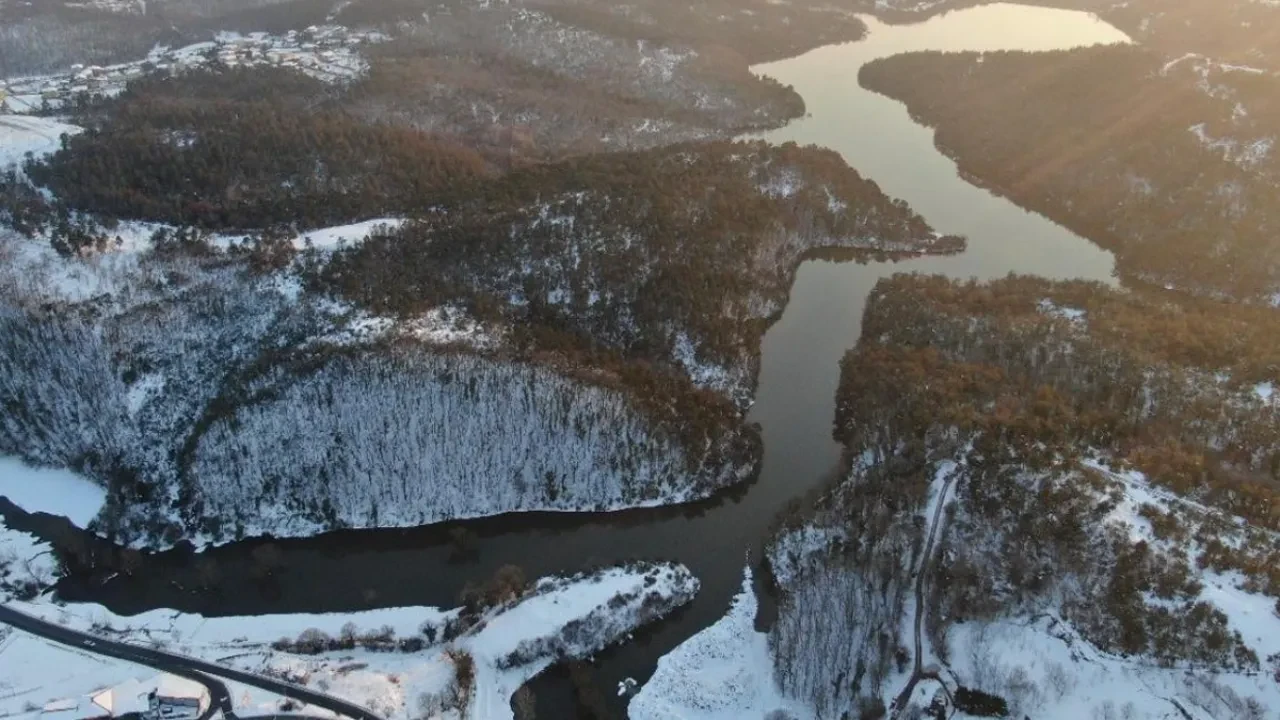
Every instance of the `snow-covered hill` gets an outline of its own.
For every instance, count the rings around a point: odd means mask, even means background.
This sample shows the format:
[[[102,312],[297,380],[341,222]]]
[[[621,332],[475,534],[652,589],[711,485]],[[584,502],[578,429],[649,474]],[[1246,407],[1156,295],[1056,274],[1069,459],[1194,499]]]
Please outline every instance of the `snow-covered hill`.
[[[982,707],[1014,717],[1230,720],[1271,717],[1280,705],[1280,618],[1276,614],[1274,475],[1280,450],[1277,407],[1265,390],[1273,384],[1277,317],[1267,309],[1114,291],[1098,285],[1013,277],[986,285],[903,275],[879,284],[868,302],[860,344],[843,360],[835,434],[847,448],[845,475],[812,508],[784,523],[768,554],[782,597],[769,645],[781,691],[822,718],[883,708],[904,718],[933,705],[975,713]]]
[[[237,528],[236,534],[306,535],[336,527],[401,527],[522,510],[605,510],[691,501],[743,480],[752,468],[749,436],[732,433],[706,439],[705,452],[653,425],[624,393],[574,381],[535,366],[465,355],[408,352],[339,359],[322,370],[215,423],[204,432],[192,456],[189,477],[200,493],[203,516]]]

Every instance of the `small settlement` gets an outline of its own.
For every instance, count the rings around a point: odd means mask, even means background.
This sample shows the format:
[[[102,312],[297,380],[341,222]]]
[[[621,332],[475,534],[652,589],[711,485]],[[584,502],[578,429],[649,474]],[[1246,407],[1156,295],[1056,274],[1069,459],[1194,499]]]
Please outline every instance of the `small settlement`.
[[[369,66],[356,50],[360,45],[384,41],[387,37],[375,31],[352,31],[343,26],[324,25],[278,35],[260,32],[245,34],[221,32],[212,40],[174,49],[158,46],[142,60],[107,66],[72,66],[66,73],[0,80],[0,111],[21,114],[57,110],[75,101],[77,97],[113,96],[123,91],[129,81],[153,72],[178,74],[198,68],[220,65],[224,67],[276,66],[294,69],[326,82],[346,82],[365,73]]]

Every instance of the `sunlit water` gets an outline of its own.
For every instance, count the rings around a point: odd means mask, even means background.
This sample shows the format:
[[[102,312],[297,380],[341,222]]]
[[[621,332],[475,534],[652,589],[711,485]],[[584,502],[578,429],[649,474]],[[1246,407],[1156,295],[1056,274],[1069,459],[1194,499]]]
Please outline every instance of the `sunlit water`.
[[[161,606],[220,615],[347,610],[406,605],[452,605],[465,582],[485,578],[503,564],[517,564],[532,577],[636,558],[677,560],[688,565],[703,582],[699,597],[690,607],[598,658],[595,683],[607,698],[625,676],[645,680],[661,655],[720,616],[738,585],[748,553],[757,561],[771,525],[785,505],[819,487],[837,468],[840,450],[831,438],[839,359],[858,339],[866,296],[879,279],[903,271],[942,273],[955,277],[995,278],[1012,272],[1111,281],[1113,257],[1066,230],[960,179],[953,163],[934,149],[931,131],[914,124],[901,104],[860,88],[857,70],[869,60],[915,50],[1046,50],[1127,40],[1123,34],[1089,15],[1041,8],[999,5],[956,12],[913,26],[887,26],[868,18],[871,34],[862,42],[822,48],[790,60],[759,66],[756,70],[795,87],[805,99],[809,115],[764,138],[830,147],[890,195],[905,199],[941,233],[966,235],[970,245],[963,255],[890,264],[807,262],[800,268],[785,314],[765,337],[758,399],[750,418],[763,427],[766,452],[759,482],[696,506],[595,515],[521,514],[459,524],[479,535],[473,560],[451,563],[446,526],[400,531],[354,531],[280,543],[285,565],[268,584],[253,579],[250,541],[210,551],[223,577],[218,592],[196,592],[179,581],[192,558],[173,552],[150,558],[139,579],[72,577],[61,586],[65,598],[100,601],[126,614]],[[573,717],[565,684],[555,675],[537,682],[540,717]]]

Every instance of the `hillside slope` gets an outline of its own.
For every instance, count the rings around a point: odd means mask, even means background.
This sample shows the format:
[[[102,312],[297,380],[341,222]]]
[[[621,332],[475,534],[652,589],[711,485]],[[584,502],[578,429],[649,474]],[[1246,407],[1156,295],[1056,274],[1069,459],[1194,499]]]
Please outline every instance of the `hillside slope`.
[[[911,685],[956,698],[957,708],[974,699],[960,688],[997,695],[1014,716],[1075,717],[1138,699],[1139,717],[1164,717],[1175,700],[1215,718],[1262,717],[1280,701],[1270,674],[1280,659],[1280,621],[1270,612],[1280,594],[1280,537],[1275,495],[1280,484],[1280,409],[1275,398],[1278,321],[1272,310],[1192,300],[1176,303],[1085,283],[1014,277],[987,285],[958,283],[938,277],[899,276],[881,283],[870,298],[860,343],[843,361],[835,434],[846,446],[846,475],[812,510],[789,521],[773,543],[770,560],[785,594],[772,641],[782,688],[829,718],[848,708],[886,703]],[[1087,680],[1100,665],[1126,672],[1103,687]],[[1030,653],[1022,665],[1001,658]]]

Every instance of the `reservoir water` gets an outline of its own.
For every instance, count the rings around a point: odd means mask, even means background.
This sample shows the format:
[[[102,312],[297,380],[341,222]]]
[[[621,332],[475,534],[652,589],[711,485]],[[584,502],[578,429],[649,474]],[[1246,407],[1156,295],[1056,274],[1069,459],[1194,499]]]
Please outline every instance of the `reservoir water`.
[[[888,195],[904,199],[940,233],[967,236],[969,248],[961,255],[886,263],[808,261],[799,268],[785,313],[765,336],[758,396],[749,418],[762,427],[766,451],[758,481],[693,506],[602,514],[521,514],[407,530],[347,531],[308,539],[271,541],[279,570],[266,582],[253,569],[265,541],[246,541],[203,552],[200,564],[216,573],[218,590],[199,590],[190,550],[149,555],[136,578],[74,574],[58,586],[62,599],[100,602],[123,614],[163,607],[212,615],[339,611],[410,605],[452,606],[467,581],[483,581],[502,565],[518,564],[530,578],[634,559],[672,559],[688,565],[703,584],[691,606],[595,659],[591,682],[607,698],[622,678],[647,679],[659,657],[721,616],[738,588],[744,563],[758,561],[774,520],[791,502],[817,489],[837,471],[840,450],[831,437],[839,358],[857,342],[866,297],[879,279],[900,272],[942,273],[956,278],[993,278],[1015,273],[1113,282],[1113,257],[1061,227],[963,180],[952,162],[933,147],[933,132],[914,123],[903,105],[859,87],[857,70],[870,60],[916,50],[1051,50],[1128,40],[1120,31],[1087,14],[1017,5],[989,5],[939,16],[920,24],[890,26],[866,17],[871,33],[861,42],[824,47],[791,59],[756,67],[756,71],[795,87],[806,101],[808,115],[761,138],[819,145],[836,150],[863,175],[876,181]],[[574,717],[562,671],[535,681],[541,717]],[[469,552],[459,554],[450,536],[462,527],[471,536]]]

